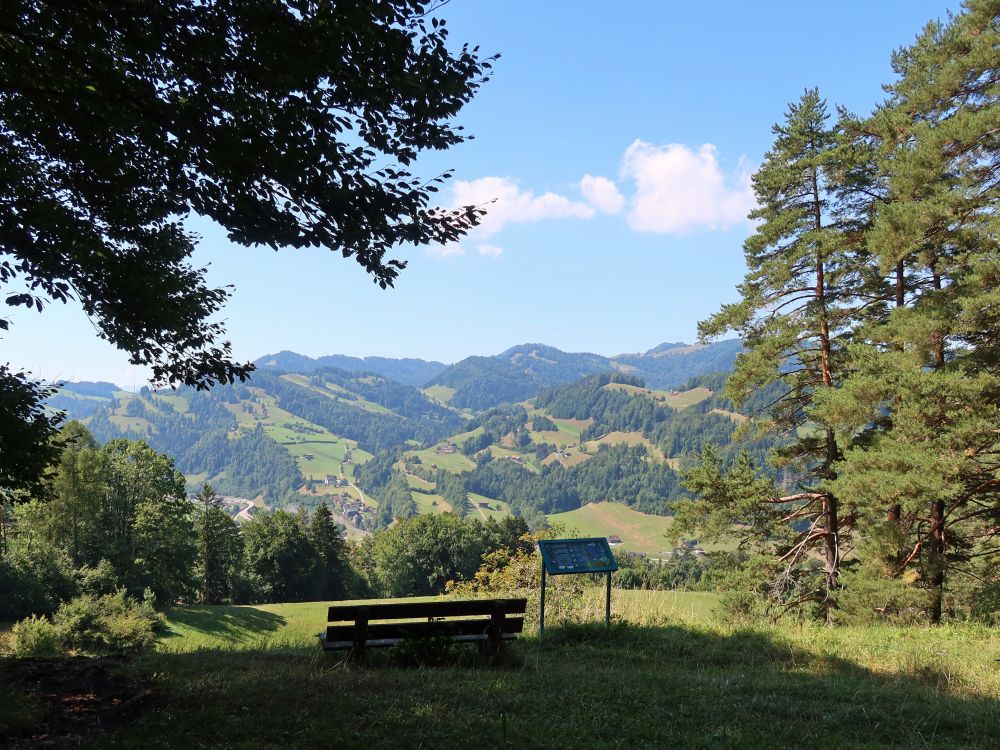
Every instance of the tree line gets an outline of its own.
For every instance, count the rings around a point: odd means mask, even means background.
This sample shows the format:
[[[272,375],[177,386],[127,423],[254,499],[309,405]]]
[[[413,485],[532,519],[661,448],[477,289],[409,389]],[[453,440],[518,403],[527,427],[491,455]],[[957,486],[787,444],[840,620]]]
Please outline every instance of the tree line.
[[[522,519],[482,522],[464,519],[452,513],[403,520],[357,544],[349,543],[325,503],[312,513],[264,512],[238,524],[207,484],[195,499],[186,497],[183,477],[170,458],[141,441],[115,439],[101,446],[79,422],[70,422],[58,433],[58,460],[47,468],[40,496],[14,505],[3,505],[0,520],[0,621],[50,614],[78,595],[107,596],[120,591],[136,599],[167,605],[180,601],[209,603],[254,603],[336,599],[348,597],[403,596],[444,593],[445,582],[471,578],[485,556],[503,549],[523,549],[528,526]]]

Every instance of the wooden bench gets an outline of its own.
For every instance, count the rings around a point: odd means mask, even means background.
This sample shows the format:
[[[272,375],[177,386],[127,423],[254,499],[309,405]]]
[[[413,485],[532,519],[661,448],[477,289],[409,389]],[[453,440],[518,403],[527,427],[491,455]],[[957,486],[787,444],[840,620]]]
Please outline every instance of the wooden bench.
[[[526,599],[451,600],[429,601],[400,600],[376,603],[334,605],[328,608],[328,628],[320,636],[324,650],[349,649],[355,658],[362,658],[368,647],[391,646],[405,639],[443,637],[459,642],[476,642],[483,652],[496,653],[504,641],[515,639],[523,630]]]

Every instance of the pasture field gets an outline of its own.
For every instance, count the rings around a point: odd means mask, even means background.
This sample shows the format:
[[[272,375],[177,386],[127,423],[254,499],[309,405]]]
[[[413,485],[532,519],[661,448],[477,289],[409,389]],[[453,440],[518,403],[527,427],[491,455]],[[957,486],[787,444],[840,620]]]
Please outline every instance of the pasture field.
[[[130,437],[134,439],[138,436],[148,436],[150,431],[150,424],[145,418],[122,416],[116,414],[109,417],[109,421],[122,431],[130,433]]]
[[[328,474],[338,476],[340,464],[344,459],[349,446],[353,463],[345,465],[345,474],[352,478],[354,465],[365,463],[373,455],[359,448],[355,441],[327,433],[314,439],[283,445],[296,460],[303,477],[307,478],[311,475],[315,480],[321,480]],[[313,455],[312,460],[306,460],[305,455]]]
[[[317,636],[325,627],[328,602],[304,602],[298,603],[248,605],[183,606],[167,609],[167,628],[157,645],[157,651],[164,653],[193,653],[208,649],[265,649],[311,647],[317,646]],[[710,620],[718,602],[718,595],[698,592],[622,590],[614,589],[612,593],[612,610],[618,620],[639,623],[667,620],[689,623],[703,623]],[[574,604],[570,615],[567,605],[560,610],[558,600],[551,609],[547,601],[547,624],[558,623],[566,617],[575,620],[603,618],[603,588],[597,587],[586,590],[583,600]],[[536,593],[529,595],[526,630],[530,636],[537,630],[539,604]],[[434,600],[438,597],[418,597],[414,600]]]
[[[187,413],[189,410],[189,403],[187,397],[180,395],[168,393],[157,392],[155,395],[155,401],[162,401],[168,403],[177,413]]]
[[[418,490],[433,490],[436,486],[435,482],[427,480],[413,474],[406,475],[407,482],[410,488]]]
[[[711,397],[712,393],[710,389],[703,387],[697,387],[674,395],[665,391],[657,392],[666,394],[666,401],[669,406],[676,409],[683,409],[701,402]]]
[[[542,465],[546,465],[557,462],[568,468],[571,468],[583,463],[593,457],[594,453],[587,453],[575,452],[576,448],[567,456],[563,456],[556,452],[551,453],[542,461]]]
[[[644,445],[651,456],[661,461],[665,460],[662,451],[640,432],[634,432],[614,431],[602,436],[598,439],[585,441],[583,445],[590,452],[596,452],[601,444],[611,446],[623,444],[629,446]]]
[[[475,518],[486,519],[493,518],[498,520],[511,514],[509,503],[474,493],[469,493],[469,499],[473,509],[469,516]],[[490,508],[479,508],[479,502],[487,502]]]
[[[561,432],[564,432],[571,436],[574,442],[578,440],[581,432],[591,426],[593,422],[593,418],[581,419],[563,419],[551,418]],[[554,442],[549,439],[544,442]]]
[[[343,653],[322,654],[315,638],[325,624],[326,603],[173,608],[167,612],[169,631],[155,651],[133,659],[96,662],[142,698],[120,719],[71,738],[72,746],[86,748],[417,748],[718,748],[992,748],[1000,737],[1000,633],[989,628],[959,624],[936,627],[830,627],[798,624],[739,626],[726,621],[717,613],[713,594],[613,591],[613,627],[601,623],[602,590],[587,589],[569,617],[548,619],[544,640],[531,627],[491,666],[480,661],[471,647],[376,650],[364,664],[345,661]],[[0,720],[22,734],[47,716],[45,697],[4,682]],[[55,661],[52,670],[79,669],[79,662]],[[529,617],[538,600],[529,593]]]
[[[712,408],[709,412],[727,417],[737,424],[742,424],[748,421],[749,417],[740,413],[716,408]]]
[[[296,374],[286,374],[279,376],[283,379],[319,394],[347,405],[363,409],[374,413],[389,414],[396,414],[392,410],[380,404],[368,400],[334,383],[326,382],[321,386],[313,384],[307,376]]]
[[[659,402],[665,403],[671,407],[680,410],[704,401],[712,395],[712,391],[704,387],[699,387],[675,393],[668,390],[653,390],[628,384],[618,383],[609,383],[602,387],[609,390],[615,390],[633,394],[640,394]]]
[[[588,504],[572,511],[548,515],[547,519],[551,522],[564,524],[568,530],[577,530],[581,536],[608,536],[617,533],[622,539],[622,545],[616,545],[616,549],[647,554],[652,557],[661,557],[660,553],[670,551],[674,545],[664,537],[674,521],[672,517],[643,513],[622,503],[603,502]],[[722,551],[735,549],[735,541],[724,541],[714,543],[706,543],[701,545],[706,551]]]
[[[423,466],[430,468],[433,464],[446,471],[457,473],[470,470],[475,467],[475,463],[469,458],[458,451],[450,454],[440,454],[435,452],[435,447],[417,451],[407,451],[405,456],[418,456]]]
[[[420,492],[412,492],[411,494],[417,509],[418,514],[442,513],[451,511],[452,507],[441,495],[435,493],[427,494]]]
[[[364,463],[371,458],[371,454],[359,448],[356,441],[341,437],[320,426],[296,416],[278,406],[275,399],[258,390],[259,403],[223,404],[235,416],[240,427],[244,429],[253,429],[259,422],[268,436],[283,446],[295,460],[303,479],[312,478],[320,483],[328,473],[339,477],[341,464],[349,447],[354,464]],[[346,464],[345,475],[353,478],[353,464]],[[325,488],[317,485],[317,492],[325,494]],[[349,490],[356,496],[356,492]]]
[[[529,435],[533,443],[538,444],[545,443],[558,446],[563,445],[569,446],[578,443],[580,434],[586,427],[583,420],[562,420],[552,419],[558,431],[541,431],[529,430]]]
[[[420,389],[426,396],[443,404],[447,404],[456,392],[456,389],[446,386],[440,384],[436,384],[427,388]]]
[[[651,515],[640,512],[620,503],[601,502],[588,504],[576,510],[546,516],[550,522],[562,524],[570,531],[576,530],[582,536],[602,537],[617,534],[622,538],[622,545],[616,545],[616,549],[622,549],[633,552],[640,552],[655,557],[661,552],[670,550],[672,546],[664,537],[673,522],[671,517]]]
[[[513,457],[518,457],[521,461],[522,466],[534,473],[540,473],[541,469],[538,461],[533,452],[524,452],[500,445],[494,444],[485,449],[496,459],[509,460]]]

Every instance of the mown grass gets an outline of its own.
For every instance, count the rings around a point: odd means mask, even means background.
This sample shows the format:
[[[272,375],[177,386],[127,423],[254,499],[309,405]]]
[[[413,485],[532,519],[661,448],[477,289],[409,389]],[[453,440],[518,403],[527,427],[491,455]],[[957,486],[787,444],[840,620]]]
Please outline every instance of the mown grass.
[[[760,625],[746,629],[723,621],[714,610],[714,596],[665,592],[615,592],[615,621],[609,630],[600,622],[601,590],[587,590],[575,616],[547,628],[544,640],[528,632],[493,666],[478,662],[474,649],[464,647],[431,666],[417,653],[373,652],[366,665],[346,662],[341,654],[323,654],[313,642],[326,612],[322,603],[254,607],[178,608],[167,613],[172,635],[157,652],[133,660],[127,670],[153,687],[156,705],[129,724],[84,742],[83,747],[190,748],[440,748],[665,748],[669,747],[780,748],[997,747],[1000,736],[1000,638],[995,631],[971,626],[831,628],[815,625]]]
[[[458,390],[456,389],[438,384],[426,388],[420,389],[425,395],[446,405]]]
[[[660,461],[666,460],[664,454],[655,444],[640,432],[632,431],[615,431],[606,434],[597,439],[585,441],[581,444],[589,452],[597,452],[601,445],[615,446],[620,445],[635,446],[640,445],[644,446],[653,458]]]

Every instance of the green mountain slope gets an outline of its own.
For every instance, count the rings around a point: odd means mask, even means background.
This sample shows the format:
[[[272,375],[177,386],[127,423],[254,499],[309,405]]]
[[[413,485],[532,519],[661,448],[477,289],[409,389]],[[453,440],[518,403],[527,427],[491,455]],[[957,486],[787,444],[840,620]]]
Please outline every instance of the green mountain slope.
[[[541,344],[526,344],[513,347],[494,357],[469,357],[447,368],[426,384],[427,388],[446,388],[450,390],[448,403],[458,408],[481,410],[503,403],[515,403],[532,397],[544,387],[572,382],[587,375],[617,371],[639,377],[652,388],[675,388],[700,375],[730,369],[740,348],[739,341],[732,340],[705,345],[693,345],[666,343],[641,354],[625,354],[610,358],[590,353],[569,353]]]
[[[772,444],[766,441],[742,445],[735,442],[736,427],[749,416],[735,412],[716,392],[725,378],[722,374],[695,379],[685,391],[650,389],[634,376],[608,373],[588,376],[572,383],[544,388],[528,403],[495,407],[484,412],[463,432],[447,437],[428,447],[406,449],[397,464],[390,454],[360,469],[359,481],[379,497],[403,474],[412,494],[417,476],[421,487],[439,495],[444,476],[456,477],[465,491],[504,503],[535,525],[543,523],[545,516],[575,510],[589,503],[618,502],[640,512],[669,515],[671,501],[685,495],[679,471],[695,460],[707,440],[723,446],[723,454],[731,459],[741,447],[761,456]],[[403,498],[398,509],[408,507]]]

